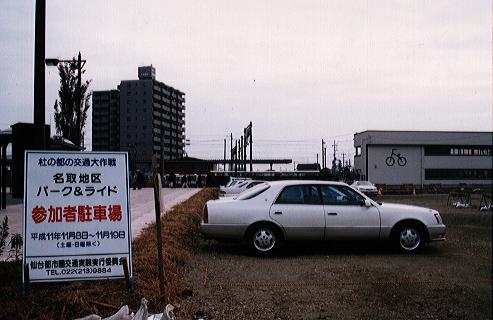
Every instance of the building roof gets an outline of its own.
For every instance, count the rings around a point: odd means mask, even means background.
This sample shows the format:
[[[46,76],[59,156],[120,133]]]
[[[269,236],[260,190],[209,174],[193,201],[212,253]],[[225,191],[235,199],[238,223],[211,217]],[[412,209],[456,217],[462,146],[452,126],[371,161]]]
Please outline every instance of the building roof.
[[[397,145],[493,145],[493,132],[471,132],[449,131],[394,131],[372,130],[369,130],[354,134],[354,145],[357,146],[364,144]]]

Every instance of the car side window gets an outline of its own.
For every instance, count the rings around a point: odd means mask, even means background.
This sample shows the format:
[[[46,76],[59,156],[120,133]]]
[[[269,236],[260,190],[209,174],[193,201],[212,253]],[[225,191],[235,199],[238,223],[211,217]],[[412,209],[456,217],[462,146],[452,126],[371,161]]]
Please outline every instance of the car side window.
[[[361,205],[361,203],[364,203],[364,198],[352,189],[345,186],[335,185],[328,185],[326,186],[321,186],[321,190],[322,194],[323,202],[326,205]]]
[[[321,205],[322,203],[318,190],[317,186],[304,185],[299,186],[288,186],[284,188],[279,196],[276,201],[276,204],[308,204]]]

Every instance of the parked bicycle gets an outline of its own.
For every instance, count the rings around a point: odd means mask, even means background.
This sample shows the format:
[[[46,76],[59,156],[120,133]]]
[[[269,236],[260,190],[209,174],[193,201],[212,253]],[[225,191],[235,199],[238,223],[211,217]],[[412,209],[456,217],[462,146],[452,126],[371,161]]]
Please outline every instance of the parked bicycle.
[[[407,159],[399,153],[395,153],[396,149],[393,148],[390,156],[386,158],[386,162],[387,166],[392,166],[394,165],[396,161],[395,159],[397,159],[397,164],[400,166],[405,166],[407,163]]]

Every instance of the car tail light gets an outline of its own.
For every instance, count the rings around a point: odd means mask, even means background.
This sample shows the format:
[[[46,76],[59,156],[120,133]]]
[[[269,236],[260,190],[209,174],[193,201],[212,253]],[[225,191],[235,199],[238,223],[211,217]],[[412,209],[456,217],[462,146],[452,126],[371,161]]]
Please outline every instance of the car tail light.
[[[208,210],[207,205],[205,205],[203,211],[203,221],[204,223],[208,223]]]

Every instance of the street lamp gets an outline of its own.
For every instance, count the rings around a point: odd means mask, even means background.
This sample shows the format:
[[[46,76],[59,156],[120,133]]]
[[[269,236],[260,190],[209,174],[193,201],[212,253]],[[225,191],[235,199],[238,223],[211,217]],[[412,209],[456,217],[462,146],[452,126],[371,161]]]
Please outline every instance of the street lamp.
[[[79,51],[77,60],[63,60],[56,58],[49,58],[45,59],[45,62],[46,66],[56,66],[61,63],[70,63],[76,61],[77,63],[77,99],[81,104],[82,102],[82,88],[81,79],[82,69],[87,61],[81,59],[81,54]],[[76,124],[77,128],[80,128],[80,114],[77,114],[80,112],[80,108],[76,108],[77,116],[77,122]],[[84,143],[83,139],[82,138],[80,142],[83,147]]]
[[[86,60],[82,60],[81,58],[81,54],[79,51],[78,56],[77,62],[78,76],[78,87],[80,91],[81,85],[81,75],[82,69],[84,66],[86,62]],[[75,61],[73,60],[63,60],[56,58],[46,58],[45,61],[46,66],[56,66],[61,63],[69,63]]]

